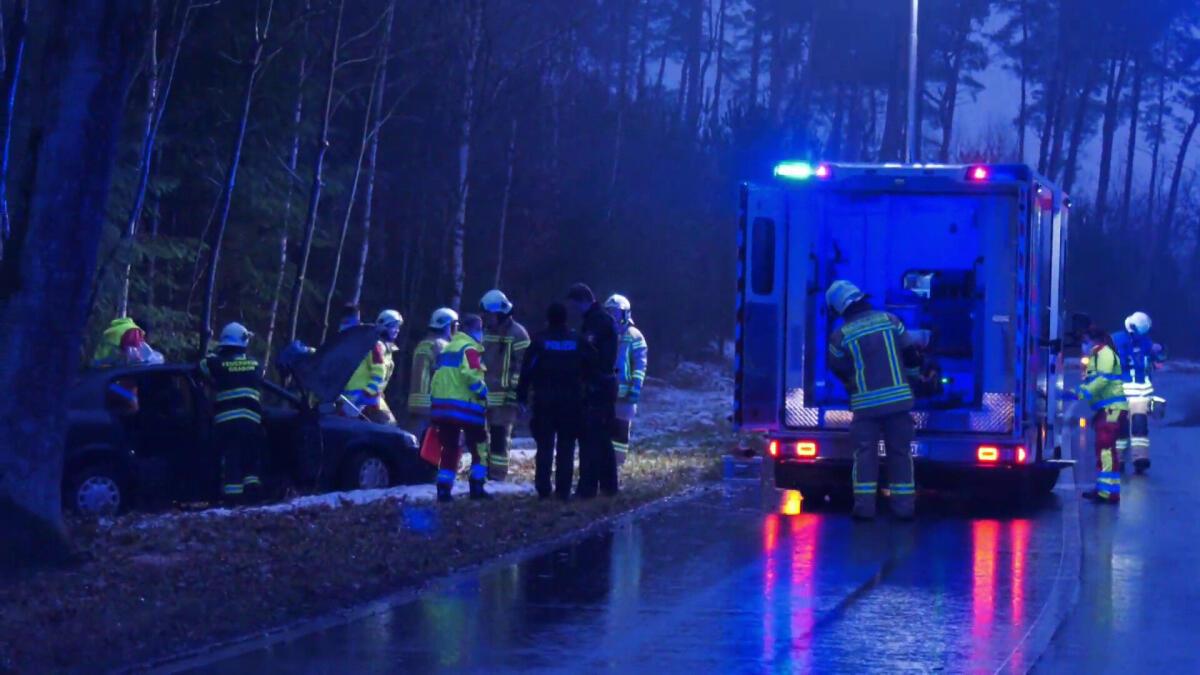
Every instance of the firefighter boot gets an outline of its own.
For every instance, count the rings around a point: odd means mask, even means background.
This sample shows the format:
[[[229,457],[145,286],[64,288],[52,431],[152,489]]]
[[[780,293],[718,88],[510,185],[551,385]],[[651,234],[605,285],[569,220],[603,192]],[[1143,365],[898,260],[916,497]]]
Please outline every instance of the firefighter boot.
[[[484,489],[484,480],[480,480],[472,479],[469,484],[470,488],[470,499],[475,500],[489,500],[493,498],[491,494],[487,493]]]
[[[437,501],[443,503],[447,503],[452,501],[451,489],[453,484],[444,482],[437,482]]]
[[[1096,490],[1087,490],[1080,495],[1085,499],[1100,504],[1119,504],[1120,499],[1119,495],[1111,494],[1107,496],[1101,494]]]
[[[869,521],[875,519],[876,505],[876,496],[873,494],[869,495],[855,495],[854,504],[851,515],[853,519],[861,521]]]
[[[1138,458],[1133,461],[1135,472],[1140,475],[1150,468],[1151,462],[1149,458]]]

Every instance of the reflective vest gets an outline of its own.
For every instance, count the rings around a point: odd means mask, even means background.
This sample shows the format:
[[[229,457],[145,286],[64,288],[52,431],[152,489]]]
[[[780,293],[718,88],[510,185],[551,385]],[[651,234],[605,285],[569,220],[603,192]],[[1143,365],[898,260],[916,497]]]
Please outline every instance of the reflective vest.
[[[1124,379],[1120,361],[1116,351],[1106,345],[1099,345],[1093,348],[1087,367],[1084,379],[1080,387],[1081,397],[1088,402],[1092,410],[1097,411],[1108,409],[1127,410],[1128,406],[1123,388]]]
[[[423,339],[416,347],[413,353],[408,406],[410,413],[429,416],[431,404],[431,397],[430,393],[433,374],[436,369],[436,359],[450,342],[439,336],[433,336]]]
[[[374,407],[384,410],[389,410],[383,395],[394,371],[394,360],[393,355],[397,348],[393,344],[379,341],[372,350],[363,358],[345,387],[345,396],[358,407],[365,408]]]
[[[456,334],[437,358],[437,368],[431,381],[431,419],[436,423],[449,423],[484,427],[489,392],[485,380],[486,371],[483,362],[484,347],[464,331]]]
[[[92,367],[97,368],[110,367],[126,364],[125,349],[139,347],[143,339],[144,333],[131,318],[122,317],[113,320],[103,334],[95,349],[92,361]],[[130,331],[137,332],[129,336]]]
[[[519,384],[521,366],[524,354],[530,343],[530,337],[525,328],[510,317],[493,332],[485,332],[483,340],[483,361],[487,372],[486,383],[489,391],[488,406],[494,408],[515,405],[517,400],[516,391]]]
[[[646,376],[648,347],[643,335],[633,324],[624,324],[619,340],[616,369],[618,380],[618,399],[624,399],[631,396],[635,398],[639,397]]]
[[[259,363],[247,355],[243,349],[233,348],[219,348],[215,354],[210,355],[200,362],[200,371],[212,380],[215,391],[213,402],[214,414],[213,421],[215,425],[237,422],[261,423],[262,418],[261,395],[261,375]]]
[[[1131,334],[1125,330],[1112,335],[1116,352],[1120,360],[1123,379],[1123,391],[1127,398],[1148,398],[1154,394],[1154,389],[1150,375],[1157,360],[1153,352],[1154,344],[1147,336]]]
[[[849,389],[851,411],[869,416],[880,416],[912,410],[914,397],[907,378],[917,374],[916,369],[903,367],[902,352],[911,343],[904,324],[892,314],[875,310],[868,310],[847,317],[847,321],[832,334],[829,344],[830,366]]]

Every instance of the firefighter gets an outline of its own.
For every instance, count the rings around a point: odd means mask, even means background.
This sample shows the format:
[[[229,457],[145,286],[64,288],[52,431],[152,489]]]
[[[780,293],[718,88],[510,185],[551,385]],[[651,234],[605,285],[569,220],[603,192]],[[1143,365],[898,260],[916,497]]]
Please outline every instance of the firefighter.
[[[1099,329],[1093,328],[1089,330],[1087,350],[1089,356],[1085,376],[1080,388],[1081,398],[1088,403],[1094,413],[1093,424],[1097,457],[1097,489],[1084,492],[1082,497],[1100,503],[1119,504],[1120,498],[1121,457],[1117,451],[1117,442],[1120,437],[1128,434],[1129,407],[1124,394],[1121,361],[1113,345],[1112,337]]]
[[[523,355],[531,342],[525,328],[513,319],[513,305],[502,291],[494,289],[484,294],[480,302],[485,329],[483,340],[484,351],[483,356],[487,373],[489,450],[487,460],[489,480],[504,481],[507,476],[511,438],[518,414],[516,395]]]
[[[537,445],[535,468],[535,486],[540,498],[545,499],[551,497],[551,469],[554,474],[553,495],[564,502],[569,499],[573,480],[575,445],[579,435],[581,419],[583,365],[578,333],[567,326],[567,307],[560,303],[554,303],[547,309],[547,328],[535,336],[524,356],[516,399],[523,410],[528,408],[532,396],[532,414],[530,428]]]
[[[1125,320],[1125,330],[1112,335],[1113,346],[1120,360],[1123,378],[1123,389],[1129,409],[1130,435],[1117,438],[1117,450],[1124,458],[1124,451],[1131,447],[1135,472],[1142,475],[1150,466],[1149,416],[1154,390],[1151,377],[1155,364],[1163,360],[1162,348],[1152,342],[1148,335],[1151,327],[1151,318],[1143,312],[1135,312]]]
[[[486,451],[488,443],[486,420],[488,393],[483,362],[483,330],[481,317],[468,313],[462,317],[460,328],[437,358],[437,367],[431,382],[431,421],[435,425],[442,448],[442,453],[437,476],[437,501],[446,502],[451,501],[451,491],[457,471],[462,450],[461,438],[465,440],[472,459],[470,474],[470,499],[489,499],[484,487],[487,476]]]
[[[612,435],[616,461],[618,468],[624,463],[629,452],[632,420],[635,416],[646,374],[648,349],[644,336],[634,324],[631,313],[631,304],[627,298],[616,293],[606,300],[605,308],[617,323],[619,338],[616,372],[618,380],[618,396]]]
[[[826,303],[831,310],[843,318],[843,324],[831,336],[828,347],[831,369],[847,387],[853,417],[850,430],[854,447],[853,484],[854,500],[853,517],[868,520],[875,516],[878,482],[878,445],[882,437],[886,450],[892,510],[897,517],[910,520],[914,515],[915,495],[911,446],[914,436],[914,424],[909,412],[914,406],[914,395],[907,378],[919,376],[921,359],[913,338],[899,319],[893,315],[872,308],[864,292],[847,280],[834,281],[826,292]]]
[[[586,284],[578,283],[571,287],[567,295],[568,305],[581,320],[580,341],[583,359],[584,375],[583,421],[580,436],[580,475],[576,493],[578,497],[588,499],[596,496],[598,490],[609,496],[617,494],[619,487],[612,433],[618,389],[614,368],[618,349],[618,332],[615,322],[596,300],[593,292]]]
[[[221,455],[222,494],[226,502],[232,504],[257,502],[261,497],[262,485],[260,475],[263,463],[262,453],[267,444],[262,425],[261,390],[262,376],[258,361],[248,356],[247,349],[252,333],[239,323],[231,323],[224,327],[220,335],[217,350],[200,362],[200,371],[212,381],[214,390],[212,440],[214,450]]]
[[[146,344],[144,331],[129,317],[119,317],[110,322],[94,352],[92,362],[92,368],[107,368],[143,364],[146,350],[151,351]],[[138,412],[139,406],[137,383],[133,378],[118,378],[109,383],[106,393],[106,405],[108,409],[120,415],[132,415]]]
[[[448,308],[441,308],[434,311],[431,316],[426,337],[419,342],[413,353],[408,408],[410,427],[416,431],[418,438],[423,438],[425,430],[428,429],[431,403],[430,390],[431,382],[438,357],[449,342],[458,319],[457,312]]]
[[[344,390],[343,414],[363,417],[370,421],[382,424],[395,424],[396,420],[386,401],[385,394],[387,385],[394,371],[394,354],[397,350],[396,342],[403,320],[399,312],[388,308],[379,314],[376,323],[379,333],[379,340],[358,366]]]

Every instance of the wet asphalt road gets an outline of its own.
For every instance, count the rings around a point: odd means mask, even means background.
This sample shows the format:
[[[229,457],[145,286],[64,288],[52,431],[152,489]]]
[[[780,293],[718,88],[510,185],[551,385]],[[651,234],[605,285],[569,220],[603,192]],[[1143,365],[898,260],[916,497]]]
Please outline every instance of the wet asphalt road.
[[[1191,571],[1200,569],[1200,520],[1190,517],[1191,487],[1200,462],[1184,441],[1198,438],[1198,429],[1155,427],[1155,465],[1149,478],[1128,478],[1124,505],[1102,509],[1076,499],[1071,473],[1065,473],[1056,496],[1033,510],[984,513],[954,505],[924,505],[918,522],[855,524],[843,513],[799,513],[789,500],[766,507],[758,483],[732,484],[649,514],[620,521],[612,528],[561,549],[517,561],[506,561],[439,582],[426,592],[376,614],[285,641],[253,645],[230,658],[202,665],[189,672],[364,673],[452,671],[659,672],[1026,672],[1146,672],[1152,664],[1169,672],[1200,672],[1200,651],[1193,646],[1200,599]],[[1166,386],[1169,395],[1200,387],[1173,378]],[[1080,513],[1083,521],[1083,573],[1080,577]],[[1081,472],[1080,489],[1091,474],[1090,466]]]

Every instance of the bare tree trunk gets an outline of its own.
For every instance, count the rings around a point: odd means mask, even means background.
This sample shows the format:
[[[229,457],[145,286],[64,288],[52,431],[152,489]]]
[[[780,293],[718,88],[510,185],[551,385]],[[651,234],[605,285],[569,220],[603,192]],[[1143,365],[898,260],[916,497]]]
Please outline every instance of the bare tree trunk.
[[[379,80],[377,74],[372,80],[364,115],[359,148],[356,158],[342,225],[340,229],[334,260],[334,264],[326,294],[322,321],[321,342],[324,343],[328,334],[329,318],[338,283],[345,244],[349,229],[363,169],[364,160],[373,135],[372,126],[375,99]]]
[[[1124,235],[1128,233],[1135,156],[1138,132],[1139,118],[1144,72],[1144,57],[1139,57],[1134,63],[1134,75],[1130,105],[1130,113],[1129,134],[1125,164],[1125,171],[1120,220],[1120,232]]]
[[[1065,119],[1068,106],[1069,79],[1064,72],[1059,85],[1059,90],[1056,95],[1052,124],[1051,145],[1048,160],[1048,175],[1053,180],[1058,180],[1061,172],[1063,161],[1063,149],[1066,127]]]
[[[122,317],[128,315],[128,304],[131,268],[130,251],[140,221],[152,168],[152,161],[158,133],[170,94],[183,42],[189,29],[194,8],[189,0],[184,12],[166,67],[166,72],[160,74],[158,56],[159,0],[151,0],[151,28],[148,39],[149,66],[147,70],[147,107],[138,174],[133,201],[120,244],[125,260],[121,271],[120,294],[118,299],[117,314]]]
[[[639,60],[637,70],[637,78],[635,100],[641,102],[645,94],[649,45],[649,9],[646,5],[644,0],[638,0],[638,6],[641,17],[639,32]]]
[[[726,28],[726,16],[727,0],[720,0],[718,8],[716,62],[710,124],[715,133],[720,123],[722,89],[725,61],[724,55]]]
[[[269,34],[273,11],[274,0],[267,0],[265,15],[260,16],[258,10],[260,4],[256,3],[253,44],[249,61],[244,64],[247,71],[240,119],[226,174],[220,205],[219,216],[210,246],[201,314],[198,350],[197,358],[202,358],[207,351],[209,341],[212,335],[212,312],[216,280],[224,234],[227,228],[229,214],[243,147],[249,121],[254,88],[260,73],[264,48]]]
[[[703,98],[703,73],[701,67],[700,51],[704,33],[703,27],[704,5],[704,0],[692,0],[689,17],[689,32],[687,45],[688,81],[685,114],[685,127],[689,135],[694,135],[697,131]]]
[[[15,0],[11,46],[5,49],[6,61],[4,88],[2,140],[0,138],[0,260],[5,259],[7,244],[12,231],[7,192],[11,150],[13,121],[23,62],[28,30],[28,0]],[[7,37],[0,33],[0,41]]]
[[[1163,241],[1168,241],[1173,230],[1173,224],[1178,198],[1180,184],[1190,144],[1200,123],[1200,103],[1193,103],[1191,120],[1186,128],[1180,143],[1168,195],[1167,204],[1160,235]],[[1156,259],[1156,263],[1164,262]]]
[[[1083,86],[1076,101],[1076,107],[1072,123],[1069,147],[1063,183],[1064,192],[1070,193],[1073,189],[1078,167],[1078,157],[1087,124],[1087,112],[1092,102],[1091,97],[1092,92],[1096,85],[1096,80],[1100,70],[1099,64],[1088,64]]]
[[[1161,145],[1164,135],[1164,124],[1166,75],[1160,73],[1158,80],[1158,106],[1156,112],[1155,128],[1148,193],[1147,222],[1153,222],[1158,196],[1161,189],[1158,184]]]
[[[774,122],[780,121],[779,115],[787,72],[786,63],[786,47],[784,43],[786,34],[786,28],[780,18],[776,16],[776,20],[772,22],[772,29],[770,57],[770,80],[768,92],[768,110],[769,118]]]
[[[896,40],[899,50],[896,55],[894,69],[889,84],[885,115],[885,124],[881,142],[880,161],[899,161],[903,155],[904,140],[903,136],[905,123],[904,116],[906,107],[905,76],[906,71],[905,40]]]
[[[354,285],[350,301],[357,305],[361,298],[370,246],[373,210],[373,203],[379,142],[385,120],[383,118],[383,104],[386,92],[387,76],[387,62],[390,55],[390,48],[395,14],[396,0],[390,0],[384,36],[380,51],[380,59],[377,70],[377,93],[374,100],[374,129],[367,158],[366,181],[366,192],[364,196],[364,210],[362,222],[362,240],[358,259]]]
[[[507,223],[509,218],[509,213],[516,157],[516,143],[518,123],[515,115],[511,123],[509,139],[506,154],[506,175],[501,204],[498,228],[497,255],[497,261],[493,288],[501,288],[501,284]],[[621,132],[618,123],[618,137]],[[610,215],[612,209],[610,197]]]
[[[0,266],[0,376],[0,418],[5,420],[4,441],[0,446],[0,564],[0,573],[35,565],[60,563],[70,554],[60,508],[67,406],[47,403],[59,401],[76,374],[76,363],[87,319],[87,289],[93,277],[104,221],[112,164],[120,132],[125,92],[136,64],[136,53],[143,40],[140,3],[99,0],[42,0],[48,34],[38,61],[42,83],[36,88],[29,196],[24,219],[12,222],[11,255]]]
[[[1058,83],[1061,73],[1061,67],[1056,64],[1052,76],[1043,90],[1045,105],[1045,113],[1039,138],[1039,150],[1037,166],[1038,172],[1049,176],[1051,142],[1054,132],[1054,125],[1058,107],[1060,103],[1060,87]]]
[[[764,19],[762,15],[764,11],[761,0],[754,0],[752,4],[754,11],[751,46],[749,58],[749,84],[748,101],[751,108],[759,106],[760,76],[760,71],[762,55],[763,29]]]
[[[942,138],[938,155],[940,162],[945,163],[949,161],[955,112],[957,105],[957,96],[960,76],[961,54],[955,54],[950,61],[946,87],[942,97],[939,122],[942,128]]]
[[[290,300],[289,319],[289,342],[296,340],[307,268],[317,221],[318,210],[323,186],[323,168],[329,145],[329,130],[331,121],[333,93],[335,85],[343,17],[346,0],[338,0],[336,26],[330,49],[329,70],[324,106],[320,130],[315,149],[314,168],[307,213],[300,249],[300,258],[293,283]]]
[[[308,64],[307,53],[308,31],[305,27],[298,70],[296,96],[293,108],[292,125],[293,132],[289,151],[287,167],[287,188],[278,247],[279,251],[279,261],[268,321],[263,360],[264,370],[269,367],[272,351],[279,308],[287,266],[289,237],[294,190],[297,174],[300,138],[300,127],[303,115],[304,91],[308,75]],[[305,12],[307,13],[309,5],[306,1]]]
[[[1123,57],[1119,60],[1113,59],[1109,69],[1107,90],[1102,128],[1102,150],[1100,159],[1099,178],[1096,196],[1095,219],[1098,225],[1103,226],[1107,210],[1108,188],[1110,182],[1114,139],[1120,116],[1120,99],[1123,88],[1127,59]]]
[[[469,173],[475,105],[477,70],[482,43],[483,0],[468,0],[466,21],[469,40],[464,71],[464,82],[458,155],[459,163],[457,202],[451,229],[451,289],[449,306],[456,311],[460,309],[465,282],[465,271],[464,258],[466,215],[470,189]]]
[[[1017,122],[1019,131],[1018,150],[1019,161],[1023,163],[1027,161],[1025,153],[1027,130],[1027,102],[1028,60],[1029,25],[1028,20],[1028,0],[1022,0],[1020,7],[1021,19],[1022,41],[1020,53],[1020,96],[1018,118]]]

